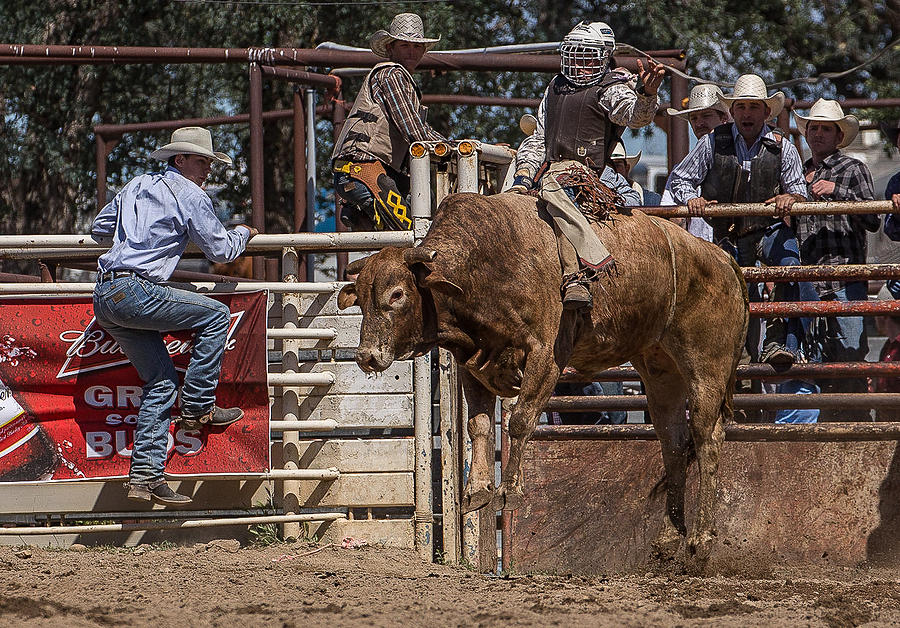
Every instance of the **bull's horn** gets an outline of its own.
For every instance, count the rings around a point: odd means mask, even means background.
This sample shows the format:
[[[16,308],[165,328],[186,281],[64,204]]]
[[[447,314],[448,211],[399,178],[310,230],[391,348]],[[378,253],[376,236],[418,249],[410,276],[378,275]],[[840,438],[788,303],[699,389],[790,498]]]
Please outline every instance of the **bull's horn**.
[[[408,266],[417,263],[425,263],[433,261],[437,255],[436,251],[431,250],[420,247],[416,247],[412,248],[408,248],[404,250],[404,260]]]
[[[358,274],[362,269],[367,261],[368,261],[369,257],[365,257],[353,261],[349,263],[346,267],[345,272],[345,276],[354,275]]]

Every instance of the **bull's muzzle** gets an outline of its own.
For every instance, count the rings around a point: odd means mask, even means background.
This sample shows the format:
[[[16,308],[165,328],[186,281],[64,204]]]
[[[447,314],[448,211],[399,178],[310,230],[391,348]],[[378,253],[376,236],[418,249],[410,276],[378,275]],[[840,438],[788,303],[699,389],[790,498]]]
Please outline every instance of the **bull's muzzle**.
[[[381,372],[387,369],[393,361],[393,355],[385,350],[378,348],[360,346],[357,351],[356,356],[356,362],[363,371],[367,373],[376,373]]]

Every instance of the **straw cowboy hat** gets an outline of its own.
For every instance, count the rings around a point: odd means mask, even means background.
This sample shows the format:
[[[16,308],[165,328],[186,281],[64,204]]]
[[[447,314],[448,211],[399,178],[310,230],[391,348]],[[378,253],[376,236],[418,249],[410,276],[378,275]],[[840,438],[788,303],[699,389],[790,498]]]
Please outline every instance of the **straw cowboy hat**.
[[[149,157],[164,161],[177,154],[194,154],[201,155],[228,165],[232,165],[232,159],[226,154],[213,151],[210,131],[202,127],[181,127],[172,132],[170,142],[151,153]]]
[[[669,107],[666,112],[670,116],[680,117],[686,119],[692,113],[708,109],[713,109],[728,115],[728,109],[719,99],[724,95],[718,86],[711,84],[699,84],[692,89],[686,103],[682,104],[687,108],[679,110]]]
[[[402,41],[419,44],[424,44],[426,52],[432,48],[441,38],[428,38],[424,37],[424,27],[422,19],[417,14],[409,13],[402,13],[395,16],[387,30],[382,29],[375,32],[370,39],[370,48],[377,55],[385,58],[389,57],[388,46],[395,41]]]
[[[730,108],[735,101],[744,100],[754,100],[764,102],[770,109],[770,120],[776,117],[781,113],[784,103],[784,94],[780,90],[772,96],[768,96],[766,85],[761,77],[753,74],[744,74],[737,79],[732,93],[728,96],[721,96],[720,100],[725,106]]]
[[[900,120],[891,120],[886,122],[881,122],[879,125],[880,129],[889,141],[892,146],[897,146],[898,135],[900,135]]]
[[[638,163],[641,157],[641,150],[636,155],[628,156],[625,148],[622,142],[618,141],[614,147],[609,159],[611,160],[623,160],[627,163],[628,172],[632,170],[634,166]]]
[[[808,122],[822,121],[833,122],[838,126],[843,133],[843,138],[836,148],[843,148],[850,144],[859,132],[859,121],[854,115],[845,115],[840,105],[837,101],[819,98],[813,105],[808,116],[804,116],[794,113],[798,129],[805,136]]]

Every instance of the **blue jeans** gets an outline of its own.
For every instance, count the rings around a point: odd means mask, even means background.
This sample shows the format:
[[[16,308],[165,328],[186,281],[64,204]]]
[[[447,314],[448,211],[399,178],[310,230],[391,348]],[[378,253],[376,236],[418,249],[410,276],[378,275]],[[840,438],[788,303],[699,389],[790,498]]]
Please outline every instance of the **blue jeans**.
[[[778,221],[764,230],[755,232],[738,238],[736,258],[740,266],[754,266],[759,262],[771,266],[784,266],[801,265],[798,241],[793,230],[782,221]],[[776,331],[782,323],[777,319],[768,319],[766,325],[766,336],[763,344],[774,341],[785,345],[787,349],[800,356],[811,322],[811,318],[786,318],[783,324],[785,332]],[[812,283],[808,282],[775,282],[774,296],[776,301],[815,301],[819,299]],[[761,301],[762,297],[761,291],[758,285],[750,291],[751,301]]]
[[[95,287],[93,301],[95,318],[117,342],[131,362],[144,384],[135,431],[129,476],[132,482],[150,482],[163,478],[172,408],[177,398],[178,376],[163,340],[162,332],[196,328],[189,365],[186,372],[182,389],[182,411],[200,415],[214,405],[231,312],[225,304],[199,294],[160,285],[135,275],[123,275],[111,280],[99,280]]]
[[[775,423],[779,424],[794,423],[816,423],[820,412],[818,409],[783,409],[776,412]],[[809,382],[801,380],[790,380],[781,383],[776,386],[776,392],[786,394],[811,394],[820,392],[818,386]]]

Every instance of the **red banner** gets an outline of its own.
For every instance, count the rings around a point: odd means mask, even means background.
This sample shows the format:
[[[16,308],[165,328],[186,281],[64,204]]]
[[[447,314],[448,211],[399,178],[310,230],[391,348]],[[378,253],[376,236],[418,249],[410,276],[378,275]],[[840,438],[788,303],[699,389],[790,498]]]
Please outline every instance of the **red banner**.
[[[51,481],[90,478],[100,479],[127,477],[135,423],[143,384],[114,339],[95,322],[90,297],[29,297],[0,300],[0,482]],[[166,473],[175,475],[263,473],[269,470],[269,411],[266,366],[266,295],[262,292],[210,296],[230,306],[231,318],[216,403],[223,407],[241,407],[246,415],[239,421],[226,427],[189,430],[170,428]],[[193,344],[193,330],[164,334],[164,340],[181,378],[187,366]]]

